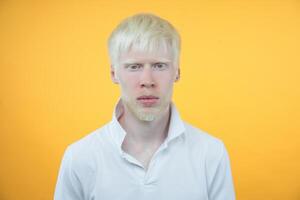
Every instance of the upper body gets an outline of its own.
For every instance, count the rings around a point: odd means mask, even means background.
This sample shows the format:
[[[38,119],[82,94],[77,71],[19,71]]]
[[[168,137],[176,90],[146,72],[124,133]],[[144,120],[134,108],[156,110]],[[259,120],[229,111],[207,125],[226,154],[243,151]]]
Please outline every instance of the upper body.
[[[112,122],[70,146],[66,151],[62,162],[55,193],[55,200],[61,200],[76,199],[80,200],[123,199],[136,199],[140,200],[147,199],[191,199],[230,200],[235,198],[231,175],[228,155],[223,143],[219,140],[183,122],[172,103],[173,85],[179,80],[180,74],[179,61],[180,39],[178,32],[169,22],[154,15],[148,14],[139,14],[126,19],[114,30],[109,39],[109,51],[111,59],[111,75],[112,81],[120,86],[121,92],[121,97],[115,112]]]
[[[151,159],[147,170],[140,161],[122,149],[122,144],[124,141],[126,133],[117,119],[120,115],[122,111],[122,104],[119,102],[111,122],[89,134],[85,137],[69,146],[66,150],[63,159],[56,187],[55,196],[54,200],[151,200],[155,199],[170,200],[234,200],[235,196],[230,167],[230,163],[227,151],[222,141],[212,136],[201,130],[196,128],[181,120],[181,119],[174,105],[172,105],[171,113],[170,126],[167,137],[157,150]]]

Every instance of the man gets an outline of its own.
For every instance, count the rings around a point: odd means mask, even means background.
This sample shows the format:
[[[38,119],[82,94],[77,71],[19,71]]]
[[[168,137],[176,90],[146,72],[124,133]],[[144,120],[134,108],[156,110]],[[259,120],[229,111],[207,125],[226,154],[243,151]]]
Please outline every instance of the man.
[[[61,165],[55,192],[54,200],[234,200],[235,197],[228,154],[222,141],[182,121],[175,106],[172,102],[173,84],[180,79],[179,63],[180,41],[179,34],[171,24],[165,20],[151,14],[138,14],[124,20],[112,33],[109,39],[109,52],[111,60],[111,76],[113,82],[120,85],[121,91],[121,97],[116,106],[112,121],[71,145],[66,149]]]

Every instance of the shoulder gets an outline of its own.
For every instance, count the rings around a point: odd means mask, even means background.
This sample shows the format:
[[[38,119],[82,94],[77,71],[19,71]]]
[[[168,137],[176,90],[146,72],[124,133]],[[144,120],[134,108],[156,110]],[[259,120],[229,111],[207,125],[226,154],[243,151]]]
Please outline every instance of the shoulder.
[[[220,160],[226,150],[224,144],[222,140],[210,134],[203,130],[192,125],[188,123],[184,122],[186,130],[185,134],[187,140],[186,140],[189,144],[190,148],[195,149],[193,150],[204,156],[206,163],[206,164],[210,165],[217,164]]]
[[[94,149],[101,141],[106,132],[107,126],[108,125],[105,125],[91,132],[74,142],[69,145],[68,144],[68,149],[70,149],[73,153],[77,155],[84,154],[88,153],[93,152]]]
[[[73,170],[77,172],[77,173],[84,174],[88,171],[92,172],[94,171],[98,168],[102,153],[101,148],[103,148],[102,144],[105,136],[106,136],[107,132],[107,124],[95,130],[78,140],[72,143],[67,147],[65,152],[65,156],[69,157],[71,163],[72,169]]]
[[[81,199],[86,198],[91,192],[96,182],[96,176],[99,172],[99,164],[101,157],[101,150],[97,149],[97,147],[101,146],[101,138],[104,137],[100,135],[105,133],[105,126],[94,131],[75,142],[69,145],[65,150],[61,165],[57,184],[56,188],[55,199],[62,198],[58,196],[72,195],[75,199],[75,196]]]
[[[222,147],[223,145],[223,144],[222,140],[210,134],[203,130],[192,125],[188,123],[184,122],[185,127],[186,131],[186,136],[190,142],[194,143],[195,145],[205,147],[203,146],[208,147],[212,150],[216,150]]]

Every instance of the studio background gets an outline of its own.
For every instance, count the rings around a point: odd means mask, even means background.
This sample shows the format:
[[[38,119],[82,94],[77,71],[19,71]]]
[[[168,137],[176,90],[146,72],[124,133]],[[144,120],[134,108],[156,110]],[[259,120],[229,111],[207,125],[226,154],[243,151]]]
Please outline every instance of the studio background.
[[[119,87],[110,81],[109,64],[106,42],[111,31],[124,18],[139,12],[151,12],[169,20],[179,31],[182,37],[181,72],[181,80],[175,84],[174,100],[184,120],[223,140],[229,152],[237,199],[244,200],[300,200],[300,135],[300,86],[299,74],[300,60],[300,1],[251,0],[237,1],[214,0],[210,1],[173,0],[155,1],[118,0],[104,1],[34,1],[0,0],[0,7],[0,129],[0,200],[45,200],[52,199],[62,155],[67,146],[111,120],[114,106],[119,96]]]

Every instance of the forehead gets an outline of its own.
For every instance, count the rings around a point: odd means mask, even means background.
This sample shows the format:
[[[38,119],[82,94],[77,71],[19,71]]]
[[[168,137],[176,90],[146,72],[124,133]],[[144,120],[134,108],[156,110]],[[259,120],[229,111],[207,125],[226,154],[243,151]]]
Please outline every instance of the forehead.
[[[169,50],[160,48],[152,51],[148,50],[132,49],[128,51],[124,52],[121,52],[119,61],[122,63],[127,62],[159,62],[171,62],[173,61],[173,57],[171,52]]]

